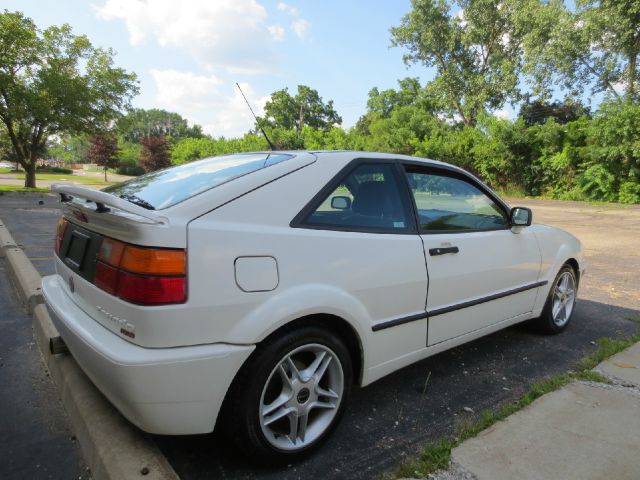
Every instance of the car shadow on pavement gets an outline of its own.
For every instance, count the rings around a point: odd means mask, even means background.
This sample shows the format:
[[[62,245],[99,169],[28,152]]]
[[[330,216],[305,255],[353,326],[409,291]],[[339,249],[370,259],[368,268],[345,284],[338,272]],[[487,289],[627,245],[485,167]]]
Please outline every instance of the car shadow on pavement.
[[[596,350],[600,337],[624,338],[640,331],[640,309],[629,309],[580,299],[570,326],[561,335],[547,336],[533,332],[526,324],[517,325],[416,363],[390,375],[365,388],[356,388],[341,424],[321,448],[302,462],[284,467],[255,467],[217,430],[211,435],[179,437],[153,437],[171,464],[182,479],[228,478],[241,479],[264,478],[270,479],[329,478],[369,479],[392,469],[407,457],[416,455],[426,443],[454,433],[459,426],[469,422],[485,410],[495,410],[518,399],[534,382],[572,369],[578,361]]]

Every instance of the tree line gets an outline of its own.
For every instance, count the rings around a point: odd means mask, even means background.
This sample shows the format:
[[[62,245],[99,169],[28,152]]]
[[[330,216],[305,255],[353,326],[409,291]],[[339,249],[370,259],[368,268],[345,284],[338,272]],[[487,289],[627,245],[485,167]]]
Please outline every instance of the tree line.
[[[475,173],[495,188],[530,195],[640,203],[640,100],[638,92],[640,41],[640,2],[628,0],[577,0],[569,4],[559,0],[412,0],[411,9],[390,32],[391,44],[404,50],[404,62],[433,68],[435,78],[423,84],[415,78],[400,79],[396,89],[370,89],[366,111],[353,127],[345,130],[331,99],[325,102],[315,89],[301,84],[294,93],[285,88],[272,94],[255,126],[240,138],[213,138],[172,111],[130,109],[130,100],[137,92],[136,75],[115,67],[112,51],[94,48],[85,36],[74,36],[67,25],[41,30],[19,12],[0,13],[0,149],[28,172],[26,183],[35,182],[35,161],[46,156],[67,161],[94,161],[108,168],[118,167],[123,173],[136,174],[213,155],[269,148],[259,129],[264,129],[278,149],[348,149],[392,152],[428,157],[456,164]],[[499,119],[493,114],[509,103],[520,111],[514,120]],[[594,112],[580,102],[585,95],[601,95],[603,100]]]

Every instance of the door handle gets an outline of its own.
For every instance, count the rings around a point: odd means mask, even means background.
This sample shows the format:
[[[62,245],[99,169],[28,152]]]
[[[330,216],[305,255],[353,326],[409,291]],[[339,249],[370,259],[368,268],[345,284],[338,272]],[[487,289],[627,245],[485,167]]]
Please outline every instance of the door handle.
[[[432,256],[442,255],[452,253],[458,253],[460,249],[456,246],[452,246],[454,247],[445,247],[435,248],[429,249],[429,254]]]

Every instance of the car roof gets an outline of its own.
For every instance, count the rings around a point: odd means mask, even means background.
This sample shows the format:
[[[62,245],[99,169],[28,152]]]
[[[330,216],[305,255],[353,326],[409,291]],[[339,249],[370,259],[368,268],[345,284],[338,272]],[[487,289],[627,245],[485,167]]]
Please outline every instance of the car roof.
[[[359,158],[365,158],[375,160],[402,160],[423,163],[427,165],[441,166],[460,171],[469,174],[464,169],[452,164],[436,160],[420,157],[412,156],[401,154],[353,150],[282,150],[258,152],[251,153],[262,153],[266,154],[275,152],[283,154],[299,155],[304,154],[311,154],[317,157],[320,162],[324,158],[335,156],[343,157],[347,156],[354,159]]]

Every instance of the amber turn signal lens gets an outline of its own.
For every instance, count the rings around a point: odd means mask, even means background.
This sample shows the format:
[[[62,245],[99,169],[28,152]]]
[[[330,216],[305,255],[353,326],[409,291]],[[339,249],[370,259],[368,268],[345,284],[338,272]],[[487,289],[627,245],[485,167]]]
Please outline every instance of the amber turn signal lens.
[[[120,264],[120,268],[127,271],[145,275],[185,275],[185,252],[182,250],[162,249],[146,248],[127,245],[124,250]]]

